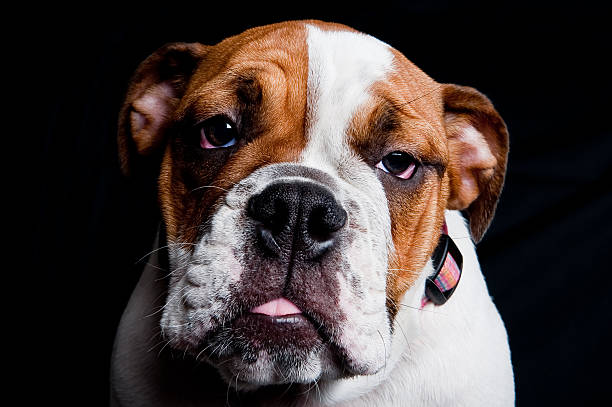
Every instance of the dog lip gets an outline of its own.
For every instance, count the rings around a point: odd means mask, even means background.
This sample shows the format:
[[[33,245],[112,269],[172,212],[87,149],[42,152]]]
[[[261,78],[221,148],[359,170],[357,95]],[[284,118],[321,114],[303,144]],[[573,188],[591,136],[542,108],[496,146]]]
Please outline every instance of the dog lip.
[[[292,314],[280,316],[271,316],[263,314],[259,314],[251,313],[249,316],[269,321],[274,324],[288,324],[307,323],[311,323],[309,319],[303,314]]]

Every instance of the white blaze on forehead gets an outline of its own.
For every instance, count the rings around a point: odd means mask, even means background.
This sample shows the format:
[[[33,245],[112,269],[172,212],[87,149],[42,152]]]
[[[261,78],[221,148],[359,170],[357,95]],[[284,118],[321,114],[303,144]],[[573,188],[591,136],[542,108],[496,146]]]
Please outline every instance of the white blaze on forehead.
[[[308,52],[307,115],[307,144],[302,156],[302,162],[319,167],[334,163],[338,166],[338,160],[349,152],[346,143],[346,131],[357,110],[369,97],[368,91],[372,84],[383,79],[392,68],[393,56],[388,45],[373,37],[364,34],[345,31],[324,31],[315,26],[308,25],[308,35],[307,40]]]

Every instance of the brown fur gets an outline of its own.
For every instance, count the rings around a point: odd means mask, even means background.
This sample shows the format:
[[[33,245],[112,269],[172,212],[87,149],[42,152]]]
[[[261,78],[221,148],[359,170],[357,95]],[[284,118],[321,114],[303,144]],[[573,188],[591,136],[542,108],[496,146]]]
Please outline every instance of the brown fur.
[[[211,47],[194,44],[172,44],[161,49],[142,63],[133,78],[119,121],[119,145],[123,171],[130,172],[134,155],[144,155],[164,151],[159,178],[159,196],[169,240],[194,243],[202,226],[212,213],[225,191],[259,167],[272,163],[296,161],[305,144],[307,75],[308,60],[304,22],[289,22],[252,29]],[[383,172],[380,177],[386,192],[392,221],[392,234],[396,252],[390,261],[387,285],[388,308],[391,316],[395,315],[400,298],[414,282],[428,260],[439,238],[445,208],[467,211],[474,240],[479,241],[491,220],[503,182],[508,148],[508,134],[504,123],[487,98],[471,88],[438,84],[394,49],[394,70],[384,82],[376,83],[371,90],[373,97],[357,114],[349,130],[352,148],[373,167],[387,153],[397,150],[407,151],[423,163],[412,180],[402,182]],[[217,151],[203,152],[200,160],[184,161],[178,159],[187,146],[172,133],[173,124],[188,121],[194,124],[218,114],[246,119],[244,137],[231,155]],[[469,124],[479,131],[490,150],[484,161],[466,159],[465,152],[470,150],[461,133]],[[157,97],[162,115],[155,117],[145,110],[152,104],[141,103],[143,97]],[[353,30],[341,25],[309,21],[326,30]]]
[[[229,158],[217,157],[217,161],[224,160],[223,165],[189,166],[174,157],[182,147],[178,141],[169,140],[164,152],[159,179],[159,198],[169,240],[191,243],[196,240],[200,225],[205,222],[224,192],[260,166],[276,162],[295,161],[305,144],[304,129],[307,71],[307,52],[305,48],[305,29],[296,23],[255,28],[235,37],[228,38],[214,47],[190,45],[172,45],[159,51],[147,59],[137,71],[121,113],[119,143],[124,172],[129,172],[129,160],[136,153],[145,154],[163,144],[167,131],[171,125],[189,117],[195,123],[218,114],[223,114],[229,117],[241,115],[245,109],[257,109],[252,114],[254,121],[248,124],[248,137],[241,141],[241,148]],[[199,51],[196,71],[177,87],[177,98],[168,101],[170,113],[165,122],[159,125],[156,133],[149,133],[144,137],[131,130],[127,116],[142,95],[159,83],[160,77],[155,71],[164,63],[169,50],[182,50],[193,56]],[[245,81],[254,84],[251,89],[240,87]],[[277,48],[278,43],[285,44],[282,49]],[[195,194],[191,191],[202,186]]]
[[[392,234],[396,252],[389,260],[389,269],[387,281],[387,307],[392,318],[398,310],[397,306],[406,290],[411,287],[430,257],[439,237],[448,195],[448,178],[444,170],[448,161],[448,151],[444,138],[444,128],[440,120],[443,113],[440,97],[440,86],[400,54],[394,51],[396,70],[384,81],[375,84],[371,90],[374,97],[368,105],[363,107],[354,120],[351,133],[354,148],[363,154],[365,146],[373,144],[368,150],[372,151],[371,165],[375,165],[387,154],[396,150],[406,151],[423,163],[410,180],[399,180],[381,171],[379,175],[387,195],[392,224]]]
[[[471,88],[437,84],[401,54],[394,50],[396,70],[385,80],[374,85],[370,92],[375,96],[356,116],[350,129],[353,147],[373,166],[391,151],[400,150],[410,153],[424,164],[413,177],[414,182],[394,180],[390,175],[381,172],[380,176],[387,195],[392,224],[392,234],[396,252],[389,260],[389,270],[387,282],[387,307],[392,317],[398,311],[397,306],[406,290],[411,287],[433,252],[439,238],[445,209],[466,209],[474,241],[479,241],[491,220],[503,182],[508,148],[508,134],[503,122],[486,97]],[[467,125],[474,126],[482,135],[492,153],[482,152],[477,158],[485,160],[472,162],[466,157],[470,148],[460,141],[460,135]],[[465,177],[473,177],[472,190],[466,191]]]
[[[130,174],[134,166],[133,161],[140,155],[148,155],[161,148],[163,144],[163,136],[170,119],[171,110],[176,106],[182,95],[193,71],[206,52],[207,47],[200,44],[173,43],[162,47],[140,64],[132,78],[119,116],[118,129],[118,144],[121,167],[124,174]],[[168,115],[163,116],[163,121],[157,123],[161,118],[153,117],[145,112],[141,112],[144,118],[142,127],[136,128],[137,124],[133,117],[133,113],[138,111],[135,105],[149,90],[156,93],[157,86],[163,83],[168,84],[174,94],[165,97],[163,102],[168,105]],[[152,130],[151,126],[152,122],[157,122]]]
[[[509,138],[507,128],[503,120],[488,98],[474,89],[450,84],[446,84],[443,88],[443,96],[445,111],[447,115],[447,137],[452,151],[449,171],[451,182],[451,196],[449,202],[449,209],[465,210],[468,216],[472,237],[477,242],[481,240],[493,217],[499,196],[503,186],[509,147]],[[473,163],[466,160],[464,154],[460,154],[461,148],[460,143],[454,143],[462,127],[470,125],[476,128],[482,135],[490,151],[480,151],[491,155],[486,162]],[[473,178],[477,187],[476,196],[466,201],[462,199],[461,182],[462,173]],[[448,113],[452,113],[450,121]]]

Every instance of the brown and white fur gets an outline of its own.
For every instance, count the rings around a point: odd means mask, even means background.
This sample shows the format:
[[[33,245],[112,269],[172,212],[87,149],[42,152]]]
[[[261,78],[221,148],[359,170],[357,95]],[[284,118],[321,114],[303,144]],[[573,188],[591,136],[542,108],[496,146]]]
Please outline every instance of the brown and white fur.
[[[111,367],[111,404],[123,406],[273,405],[418,406],[506,406],[514,404],[513,376],[505,327],[487,291],[474,248],[490,223],[503,182],[508,148],[506,125],[486,97],[472,88],[436,83],[400,53],[379,40],[341,25],[312,21],[296,21],[255,28],[213,46],[197,44],[169,44],[144,60],[133,77],[119,121],[119,147],[124,172],[134,172],[146,157],[159,157],[159,200],[163,216],[162,236],[131,298],[118,329]],[[345,224],[333,234],[333,243],[321,256],[309,256],[294,240],[276,256],[264,253],[256,239],[258,223],[249,213],[249,201],[271,188],[298,185],[316,199],[320,190],[348,215]],[[445,222],[464,259],[462,280],[447,304],[421,306],[426,278],[432,273],[431,256]],[[292,301],[309,321],[299,328],[258,326],[249,310],[281,296]],[[225,117],[235,125],[240,136],[232,147],[205,150],[189,140],[193,128],[212,117]],[[401,180],[376,166],[391,151],[405,151],[419,163],[413,177]]]

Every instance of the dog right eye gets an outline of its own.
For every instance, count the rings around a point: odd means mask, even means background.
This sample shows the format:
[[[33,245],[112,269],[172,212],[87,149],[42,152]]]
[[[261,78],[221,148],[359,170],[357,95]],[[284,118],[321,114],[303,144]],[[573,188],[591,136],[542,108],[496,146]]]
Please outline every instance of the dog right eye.
[[[197,126],[199,134],[199,143],[201,148],[206,149],[212,149],[229,147],[236,144],[238,135],[235,125],[227,118],[223,116],[216,116],[202,122]]]
[[[412,156],[405,152],[401,151],[395,151],[386,155],[375,167],[378,168],[385,172],[393,175],[396,177],[404,179],[410,179],[414,174],[417,169],[418,163]]]

